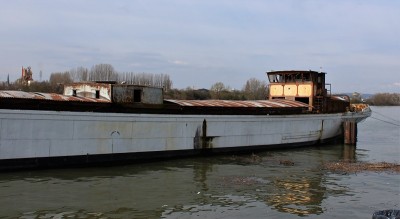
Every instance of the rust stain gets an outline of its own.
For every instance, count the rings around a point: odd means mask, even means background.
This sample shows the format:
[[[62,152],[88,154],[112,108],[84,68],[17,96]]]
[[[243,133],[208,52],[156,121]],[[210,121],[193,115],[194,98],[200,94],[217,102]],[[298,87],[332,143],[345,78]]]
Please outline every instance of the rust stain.
[[[209,149],[213,147],[212,140],[217,136],[208,136],[207,133],[207,121],[204,119],[202,123],[201,127],[199,126],[196,131],[194,139],[194,149]]]

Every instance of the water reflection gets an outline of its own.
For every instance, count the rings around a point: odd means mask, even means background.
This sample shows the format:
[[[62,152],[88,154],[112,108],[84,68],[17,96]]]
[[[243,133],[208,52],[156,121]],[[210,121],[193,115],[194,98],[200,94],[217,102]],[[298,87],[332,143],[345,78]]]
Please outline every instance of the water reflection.
[[[326,174],[321,168],[323,162],[345,159],[355,160],[354,149],[339,145],[317,148],[300,149],[296,150],[267,152],[254,155],[224,156],[175,160],[145,164],[103,168],[68,169],[10,173],[4,173],[0,175],[0,215],[10,216],[10,218],[37,218],[58,215],[62,218],[79,217],[104,218],[172,218],[184,215],[188,216],[224,214],[228,211],[237,213],[249,210],[263,214],[266,209],[276,213],[287,213],[300,216],[317,215],[325,212],[321,204],[327,195]],[[292,160],[293,165],[283,165],[282,160]]]
[[[356,159],[356,146],[354,145],[342,145],[343,149],[342,152],[343,150],[342,158],[343,156],[342,160],[345,161],[352,162],[354,162],[358,161]]]
[[[310,180],[305,178],[306,179],[294,180],[278,180],[274,181],[275,190],[274,194],[270,196],[265,200],[270,206],[274,207],[277,211],[283,212],[304,216],[312,214],[319,214],[323,212],[323,210],[320,205],[324,197],[325,192],[326,188],[322,187],[318,182],[314,180]]]
[[[310,149],[300,150],[291,157],[295,165],[282,167],[280,160],[289,157],[285,152],[282,157],[278,151],[274,156],[269,153],[260,154],[256,160],[253,155],[248,155],[225,158],[223,160],[230,160],[231,162],[223,165],[214,163],[202,162],[198,165],[193,165],[193,169],[195,177],[194,181],[201,182],[202,190],[208,192],[204,195],[201,195],[197,203],[211,204],[220,207],[229,206],[234,209],[239,210],[244,206],[251,202],[260,202],[265,203],[267,207],[274,209],[280,212],[294,214],[299,216],[316,215],[323,213],[322,202],[327,195],[326,179],[325,174],[321,169],[323,162],[348,159],[355,160],[355,148],[341,146],[334,146],[330,149]],[[173,208],[166,209],[167,215],[183,211],[181,209],[194,209],[183,206],[177,209]],[[212,207],[208,206],[209,210],[215,211],[217,207]],[[217,175],[220,179],[215,179]],[[235,167],[229,165],[235,164]]]

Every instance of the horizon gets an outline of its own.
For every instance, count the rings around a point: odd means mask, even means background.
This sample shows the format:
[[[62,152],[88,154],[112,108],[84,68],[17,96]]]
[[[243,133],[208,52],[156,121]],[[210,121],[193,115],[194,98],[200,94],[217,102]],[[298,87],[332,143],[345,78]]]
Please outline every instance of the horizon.
[[[0,81],[6,81],[9,74],[11,82],[20,77],[22,67],[32,66],[34,80],[39,80],[39,71],[43,73],[42,80],[49,78],[51,73],[68,71],[81,66],[89,69],[96,64],[111,64],[117,72],[168,74],[173,82],[173,88],[183,89],[187,87],[210,88],[215,82],[221,82],[234,89],[241,89],[248,79],[255,78],[259,80],[268,81],[264,73],[272,70],[310,70],[327,72],[326,82],[332,84],[332,92],[339,93],[349,92],[370,93],[400,93],[400,45],[397,41],[400,37],[400,2],[387,0],[377,2],[370,0],[363,1],[357,0],[328,2],[310,1],[253,1],[249,2],[221,0],[217,2],[211,1],[196,2],[175,0],[169,1],[89,1],[63,0],[55,2],[50,0],[24,1],[4,1],[0,10],[1,37]]]

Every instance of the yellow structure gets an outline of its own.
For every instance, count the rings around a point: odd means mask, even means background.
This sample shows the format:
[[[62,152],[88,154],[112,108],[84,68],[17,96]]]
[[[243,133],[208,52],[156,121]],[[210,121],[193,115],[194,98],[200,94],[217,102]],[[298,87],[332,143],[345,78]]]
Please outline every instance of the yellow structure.
[[[274,71],[272,72],[268,72],[268,78],[270,82],[270,86],[269,99],[284,99],[300,101],[309,105],[309,111],[322,111],[324,106],[324,100],[326,99],[328,90],[325,87],[325,74],[327,73],[322,73],[314,71]]]

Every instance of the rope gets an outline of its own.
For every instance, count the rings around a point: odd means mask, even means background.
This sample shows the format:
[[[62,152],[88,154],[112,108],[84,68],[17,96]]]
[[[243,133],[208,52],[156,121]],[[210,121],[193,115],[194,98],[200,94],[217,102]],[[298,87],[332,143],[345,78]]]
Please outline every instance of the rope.
[[[371,116],[370,118],[372,118],[386,123],[394,125],[400,127],[400,125],[395,123],[393,123],[389,121],[384,120],[374,117]],[[394,121],[396,121],[395,119]]]
[[[372,112],[375,113],[382,116],[382,117],[386,118],[390,120],[392,120],[396,122],[400,123],[400,121],[392,118],[384,115],[375,111]]]

